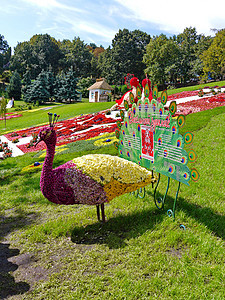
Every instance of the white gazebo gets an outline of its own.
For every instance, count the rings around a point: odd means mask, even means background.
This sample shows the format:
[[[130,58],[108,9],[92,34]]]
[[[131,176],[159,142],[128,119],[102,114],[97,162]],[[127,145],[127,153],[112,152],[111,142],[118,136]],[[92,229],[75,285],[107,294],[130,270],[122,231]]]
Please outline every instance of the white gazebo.
[[[97,79],[95,83],[91,86],[88,88],[89,92],[89,102],[103,102],[108,100],[108,95],[113,89],[106,81],[104,78],[100,78],[102,79]]]

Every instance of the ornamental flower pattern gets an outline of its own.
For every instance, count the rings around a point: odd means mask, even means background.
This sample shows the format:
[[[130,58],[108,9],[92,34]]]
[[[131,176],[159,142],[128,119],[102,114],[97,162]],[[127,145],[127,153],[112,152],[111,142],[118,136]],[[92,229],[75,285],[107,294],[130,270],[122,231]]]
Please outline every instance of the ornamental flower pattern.
[[[115,131],[116,127],[116,120],[110,117],[106,117],[104,112],[100,112],[98,113],[90,114],[82,116],[82,115],[71,119],[58,122],[55,126],[57,133],[57,146],[68,144],[80,140],[84,140],[92,138],[97,136],[103,133],[111,133]],[[19,139],[25,136],[37,135],[39,131],[44,127],[42,126],[39,126],[26,129],[19,130],[13,133],[9,133],[5,135],[8,140],[12,141],[16,133],[17,139]],[[18,148],[25,153],[29,152],[33,152],[45,149],[44,143],[41,143],[34,147],[34,143],[26,143],[28,144],[18,145]]]

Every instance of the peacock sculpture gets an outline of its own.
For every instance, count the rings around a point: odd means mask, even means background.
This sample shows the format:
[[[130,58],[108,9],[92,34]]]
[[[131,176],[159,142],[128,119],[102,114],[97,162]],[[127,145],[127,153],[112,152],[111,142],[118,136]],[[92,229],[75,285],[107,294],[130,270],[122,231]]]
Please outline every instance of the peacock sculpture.
[[[156,176],[152,176],[151,172],[135,163],[119,157],[105,154],[95,154],[82,156],[74,159],[54,169],[53,168],[53,163],[57,138],[54,126],[57,121],[59,116],[49,113],[49,126],[44,128],[39,132],[37,144],[42,140],[46,143],[47,151],[41,174],[40,185],[43,195],[50,201],[57,204],[71,205],[76,204],[96,205],[97,209],[97,217],[100,222],[100,208],[101,212],[102,221],[105,222],[104,203],[108,203],[114,198],[123,194],[131,192],[157,181]]]

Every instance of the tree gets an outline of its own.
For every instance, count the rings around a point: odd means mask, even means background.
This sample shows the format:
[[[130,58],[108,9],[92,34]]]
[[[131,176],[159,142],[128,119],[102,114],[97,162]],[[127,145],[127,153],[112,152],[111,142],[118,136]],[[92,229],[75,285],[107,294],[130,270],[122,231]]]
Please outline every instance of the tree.
[[[6,127],[6,117],[7,107],[6,109],[7,105],[7,102],[5,98],[3,96],[0,103],[0,113],[5,122],[5,129]]]
[[[78,101],[79,95],[78,97],[77,86],[77,81],[75,70],[74,72],[73,67],[71,67],[68,72],[64,75],[64,74],[58,78],[58,83],[59,87],[58,92],[56,95],[56,97],[57,101],[62,102],[63,100],[68,101],[71,103],[73,101]]]
[[[68,40],[63,40],[61,43],[61,48],[62,52],[65,57],[64,64],[64,70],[68,70],[72,66],[75,73],[76,73],[77,77],[87,77],[91,72],[91,63],[92,55],[89,50],[87,46],[79,37],[77,38],[75,37],[72,41]]]
[[[77,86],[79,92],[81,92],[83,97],[88,98],[89,95],[89,91],[86,89],[88,88],[96,81],[93,78],[89,77],[85,78],[82,78],[78,81]]]
[[[144,73],[145,65],[143,62],[143,57],[145,50],[146,46],[150,40],[150,36],[146,33],[139,30],[130,31],[127,29],[122,29],[117,33],[112,41],[112,48],[107,48],[99,57],[99,62],[98,64],[102,74],[101,75],[106,78],[111,84],[114,81],[123,85],[124,77],[128,73],[132,73],[140,79],[144,77]]]
[[[51,66],[53,73],[57,73],[60,69],[62,65],[63,55],[60,48],[60,43],[55,40],[54,38],[47,34],[38,34],[40,35],[35,35],[27,42],[20,43],[15,47],[14,54],[11,60],[11,69],[13,70],[17,69],[22,76],[27,70],[30,70],[31,78],[34,79],[40,74],[42,70],[48,71]]]
[[[10,69],[13,70],[17,70],[21,76],[23,76],[25,72],[30,71],[30,75],[33,80],[36,76],[36,70],[38,63],[37,56],[36,59],[33,55],[33,46],[29,43],[31,42],[21,42],[23,43],[18,43],[16,47],[14,49],[14,54],[11,58],[10,63]]]
[[[222,29],[217,32],[211,44],[207,50],[205,50],[201,56],[201,58],[203,61],[203,67],[205,75],[206,77],[209,71],[212,74],[214,78],[218,78],[222,79],[225,73],[225,29]]]
[[[49,93],[50,99],[53,100],[54,96],[55,81],[56,79],[53,72],[51,72],[51,67],[49,71],[46,71],[47,86],[47,90]]]
[[[31,85],[31,80],[30,71],[28,70],[24,73],[22,81],[22,86],[21,91],[22,97],[24,100],[26,96],[25,96],[27,92]]]
[[[41,104],[48,101],[50,97],[50,94],[48,90],[48,84],[47,75],[44,69],[32,83],[29,87],[24,95],[24,98],[25,102],[32,103],[36,104],[37,102],[40,104]]]
[[[184,29],[183,33],[179,34],[177,37],[177,42],[180,47],[181,52],[181,56],[180,63],[181,67],[180,71],[181,81],[185,83],[190,79],[198,77],[202,72],[202,67],[200,58],[200,54],[206,49],[209,47],[211,41],[211,37],[206,37],[203,35],[198,35],[196,29],[196,28],[189,27]]]
[[[7,92],[9,97],[12,98],[12,97],[16,100],[20,100],[21,98],[21,86],[22,88],[21,79],[19,74],[16,69],[16,71],[14,71],[10,79],[10,82],[7,88]]]
[[[7,69],[9,65],[9,61],[11,56],[11,49],[8,44],[8,43],[4,38],[4,36],[0,34],[0,73],[1,75],[5,68],[6,69]]]
[[[146,53],[143,59],[147,67],[145,71],[150,77],[153,83],[158,84],[165,84],[167,81],[172,82],[176,82],[179,71],[180,66],[179,62],[180,54],[180,50],[177,44],[173,39],[168,39],[163,33],[159,36],[153,37],[149,43],[146,48]]]

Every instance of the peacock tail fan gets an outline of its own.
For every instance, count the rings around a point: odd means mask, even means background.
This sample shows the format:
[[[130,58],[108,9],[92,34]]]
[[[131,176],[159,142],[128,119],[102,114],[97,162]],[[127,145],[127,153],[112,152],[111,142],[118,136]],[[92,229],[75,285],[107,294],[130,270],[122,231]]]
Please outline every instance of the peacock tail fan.
[[[176,101],[172,103],[167,111],[164,106],[167,101],[167,91],[162,93],[161,101],[157,101],[158,90],[155,85],[153,88],[153,98],[150,102],[147,97],[143,100],[138,100],[138,103],[133,103],[130,109],[127,104],[124,108],[128,111],[123,115],[123,122],[117,123],[118,127],[116,134],[118,140],[115,144],[116,150],[118,148],[119,156],[130,161],[132,161],[150,170],[153,170],[187,185],[189,185],[189,180],[197,181],[200,175],[196,169],[188,169],[187,163],[196,161],[197,155],[193,149],[187,153],[184,148],[184,144],[190,144],[193,140],[193,134],[187,131],[183,136],[179,133],[179,129],[185,124],[185,116],[181,115],[176,118],[172,118],[176,111]],[[149,95],[147,89],[145,95]]]

